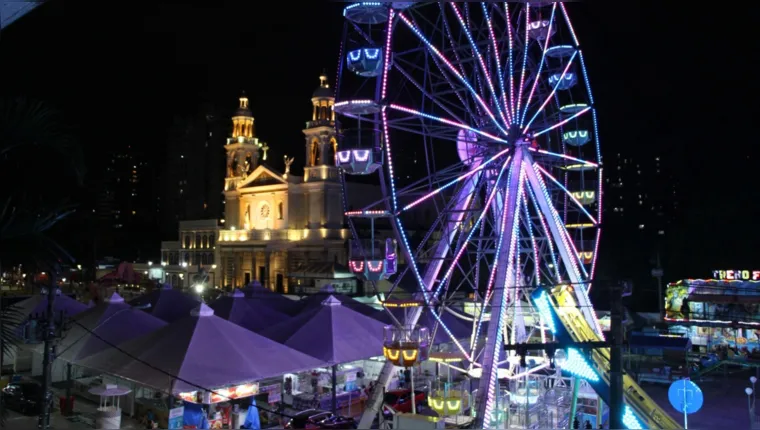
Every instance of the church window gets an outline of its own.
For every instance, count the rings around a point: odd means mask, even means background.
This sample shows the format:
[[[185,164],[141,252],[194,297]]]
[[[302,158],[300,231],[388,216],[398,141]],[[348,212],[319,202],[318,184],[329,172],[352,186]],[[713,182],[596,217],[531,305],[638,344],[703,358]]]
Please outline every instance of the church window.
[[[314,139],[311,144],[310,153],[310,161],[309,165],[312,166],[317,166],[320,161],[319,145],[319,141],[318,139]]]
[[[270,208],[268,204],[265,203],[261,205],[260,212],[260,218],[263,219],[268,219],[270,215]]]
[[[282,220],[284,216],[283,211],[284,213],[283,206],[284,206],[282,201],[280,201],[279,203],[278,201],[277,212],[277,218],[280,220]]]

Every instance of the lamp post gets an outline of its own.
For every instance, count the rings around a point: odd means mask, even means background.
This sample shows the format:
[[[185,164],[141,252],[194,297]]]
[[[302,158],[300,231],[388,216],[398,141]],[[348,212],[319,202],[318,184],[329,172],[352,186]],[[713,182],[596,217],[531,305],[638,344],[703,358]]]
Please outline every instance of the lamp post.
[[[211,269],[212,267],[212,271],[211,274],[213,275],[212,278],[212,287],[216,287],[215,280],[215,270],[217,269],[217,265],[216,264],[212,264]]]

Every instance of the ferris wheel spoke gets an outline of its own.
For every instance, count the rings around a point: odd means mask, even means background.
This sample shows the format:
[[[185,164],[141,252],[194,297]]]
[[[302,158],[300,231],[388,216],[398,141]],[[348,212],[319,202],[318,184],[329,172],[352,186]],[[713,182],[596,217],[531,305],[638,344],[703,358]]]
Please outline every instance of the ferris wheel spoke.
[[[535,137],[539,136],[548,132],[564,125],[572,120],[576,119],[590,110],[592,110],[592,107],[588,106],[577,112],[571,116],[564,119],[556,124],[553,125],[538,132],[531,134]]]
[[[443,284],[447,281],[454,271],[460,258],[467,248],[474,233],[475,233],[486,215],[489,211],[499,188],[500,187],[494,186],[488,197],[478,218],[460,247],[457,251],[451,265],[444,275],[439,284],[439,286],[434,293],[434,297],[437,297]],[[507,157],[507,158],[500,170],[496,180],[496,184],[500,183],[502,176],[510,162],[511,157]]]
[[[419,82],[413,78],[413,76],[402,67],[401,67],[397,61],[394,61],[393,67],[397,71],[404,76],[406,80],[416,87],[424,97],[425,97],[433,103],[440,108],[458,122],[462,123],[464,121],[457,115],[448,107],[437,97],[433,96],[430,92],[426,91]]]
[[[583,167],[587,167],[596,168],[600,166],[598,164],[590,161],[580,159],[569,155],[556,153],[541,149],[529,148],[530,151],[549,156],[560,158],[578,163],[580,163]]]
[[[508,128],[512,121],[512,118],[506,119],[509,114],[508,110],[506,116],[498,100],[499,98],[496,93],[491,76],[486,65],[482,55],[475,42],[471,33],[468,28],[468,23],[466,23],[459,10],[455,2],[450,2],[449,4],[454,12],[470,45],[473,52],[477,58],[478,63],[480,66],[486,82],[489,91],[492,97],[496,102],[494,103],[505,127]]]
[[[509,97],[512,114],[513,116],[516,114],[515,97],[514,91],[515,87],[514,78],[514,62],[513,51],[514,47],[513,34],[512,30],[513,28],[511,20],[508,2],[504,2],[504,8],[507,31],[509,52],[508,55],[509,85],[509,90],[510,94]]]
[[[406,107],[395,104],[391,104],[387,107],[394,110],[415,115],[442,123],[478,134],[491,140],[505,144],[509,142],[506,140],[468,125],[444,118],[439,117]]]
[[[523,54],[522,66],[520,76],[520,80],[518,90],[515,113],[516,115],[520,111],[523,94],[525,78],[527,69],[528,53],[528,49],[530,38],[529,34],[530,26],[530,4],[528,3],[525,7],[524,13],[525,17],[525,28],[524,45],[522,46]]]
[[[496,69],[501,95],[501,102],[503,105],[509,119],[508,125],[512,121],[511,118],[513,115],[510,108],[506,93],[504,79],[504,74],[501,68],[501,57],[499,49],[499,45],[494,31],[492,19],[488,11],[488,7],[486,3],[481,3],[481,4],[488,28],[488,34],[492,44],[494,57],[496,65]],[[497,105],[500,102],[496,101]]]
[[[409,210],[426,200],[438,194],[442,191],[466,179],[482,170],[498,159],[506,154],[512,148],[506,148],[470,171],[445,184],[442,186],[431,191],[427,194],[403,207],[400,212],[403,212]]]
[[[563,191],[566,195],[581,211],[583,213],[591,220],[594,225],[598,225],[598,222],[594,216],[586,210],[583,204],[563,185],[553,176],[540,165],[536,165],[536,167],[542,174],[548,178],[558,187]]]
[[[571,67],[578,51],[575,51],[566,65],[559,79],[555,84],[551,92],[540,106],[533,116],[523,129],[523,135],[527,132],[534,121],[544,109],[549,102],[553,100],[558,88],[562,83],[565,76]],[[526,101],[525,110],[522,115],[524,119],[529,107],[530,98]],[[534,82],[534,89],[536,84],[538,81],[538,75]],[[542,65],[543,63],[543,57],[542,59]]]
[[[548,34],[549,36],[545,39],[540,62],[534,77],[532,86],[525,103],[525,108],[519,118],[519,127],[523,125],[527,112],[536,89],[545,63],[547,48],[548,50],[550,39],[551,41],[552,28],[555,23],[555,14],[558,3],[554,3],[552,7],[552,11],[549,23]],[[548,98],[550,100],[556,90],[556,85],[555,90]],[[538,110],[541,112],[544,106],[543,106]],[[529,121],[532,122],[535,116]],[[537,111],[536,116],[539,115]],[[548,99],[546,103],[548,103]]]
[[[399,13],[399,17],[416,36],[427,46],[429,51],[431,52],[443,62],[454,76],[467,88],[473,97],[488,116],[495,127],[499,129],[503,134],[508,134],[507,130],[501,125],[489,107],[465,77],[457,71],[454,65],[429,41],[425,37],[422,33],[403,13]]]

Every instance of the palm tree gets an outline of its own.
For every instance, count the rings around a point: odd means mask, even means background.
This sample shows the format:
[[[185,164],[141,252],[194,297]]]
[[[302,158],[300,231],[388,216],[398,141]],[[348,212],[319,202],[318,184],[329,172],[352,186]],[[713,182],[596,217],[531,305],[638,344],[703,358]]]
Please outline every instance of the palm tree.
[[[0,274],[3,263],[13,265],[22,263],[27,267],[40,270],[50,270],[65,262],[73,262],[71,256],[47,234],[51,228],[75,211],[73,206],[67,202],[65,190],[51,188],[49,182],[58,180],[64,171],[81,183],[84,172],[82,153],[66,131],[58,113],[42,102],[21,98],[0,100],[0,183],[6,187],[0,188]],[[3,355],[12,351],[18,340],[16,330],[23,317],[14,307],[4,308],[0,299],[0,350]],[[0,400],[0,428],[5,426],[6,411]],[[37,167],[45,164],[45,159],[54,161],[55,168],[48,169]]]

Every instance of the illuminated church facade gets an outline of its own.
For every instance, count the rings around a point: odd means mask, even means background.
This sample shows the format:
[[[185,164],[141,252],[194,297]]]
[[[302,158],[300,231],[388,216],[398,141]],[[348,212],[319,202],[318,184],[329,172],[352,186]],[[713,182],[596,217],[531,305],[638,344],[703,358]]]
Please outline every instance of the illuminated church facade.
[[[303,131],[305,140],[304,151],[305,159],[304,176],[295,176],[289,172],[294,159],[286,157],[271,164],[267,157],[268,146],[256,137],[254,119],[246,95],[240,96],[239,107],[232,118],[232,132],[224,147],[227,155],[224,190],[225,218],[221,223],[216,220],[181,221],[178,242],[162,242],[162,262],[168,283],[180,286],[190,286],[200,271],[207,275],[208,283],[220,287],[241,287],[255,280],[273,291],[295,292],[302,279],[320,278],[347,288],[355,289],[356,279],[341,270],[347,264],[347,244],[350,234],[344,226],[343,195],[338,169],[334,165],[334,155],[338,147],[333,109],[334,97],[324,74],[312,98],[313,115]],[[274,164],[282,165],[283,171],[275,170]]]

